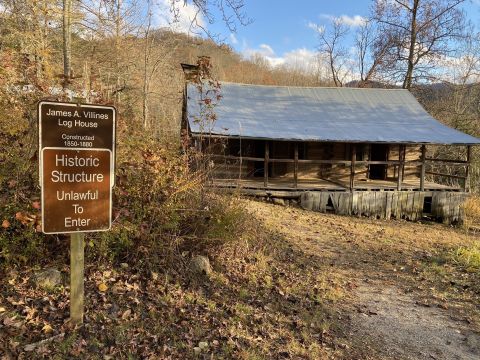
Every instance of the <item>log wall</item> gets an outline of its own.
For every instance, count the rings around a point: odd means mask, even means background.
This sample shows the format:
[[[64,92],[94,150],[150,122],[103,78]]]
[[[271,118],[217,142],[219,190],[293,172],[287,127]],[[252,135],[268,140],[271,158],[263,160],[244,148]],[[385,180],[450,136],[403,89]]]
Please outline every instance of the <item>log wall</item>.
[[[407,145],[406,150],[405,159],[406,163],[404,167],[404,173],[403,178],[404,180],[417,179],[419,178],[420,170],[420,166],[408,164],[408,161],[420,161],[421,157],[421,145]],[[390,145],[389,147],[388,160],[399,160],[399,145]],[[393,165],[387,166],[387,178],[396,178],[397,176],[398,167]]]
[[[333,212],[342,215],[351,215],[372,217],[380,219],[388,219],[392,218],[401,219],[405,219],[414,221],[420,219],[425,215],[440,220],[445,224],[458,223],[462,223],[464,218],[464,211],[463,204],[467,198],[467,193],[450,192],[384,191],[340,192],[333,192],[324,191],[320,192],[306,192],[300,196],[300,203],[303,208],[310,210],[322,212]],[[431,212],[425,214],[424,209],[425,199],[431,206]]]
[[[331,142],[331,143],[310,142],[306,143],[299,143],[301,147],[299,154],[299,159],[321,160],[351,160],[353,144]],[[312,164],[298,163],[298,179],[324,179],[334,181],[349,182],[351,171],[350,165],[342,164]],[[262,158],[264,154],[264,141],[254,140],[242,140],[241,146],[236,142],[231,141],[223,148],[219,144],[211,148],[211,153],[221,155],[230,155],[239,156],[242,152],[242,156]],[[404,169],[404,180],[419,178],[420,166],[408,164],[408,160],[419,160],[421,153],[420,146],[412,145],[407,145]],[[293,159],[295,142],[288,142],[270,141],[270,159]],[[270,165],[269,177],[274,178],[294,178],[294,166],[293,162],[288,163],[274,162]],[[218,163],[218,178],[238,178],[239,165]],[[356,144],[357,161],[370,161],[370,144]],[[368,180],[368,165],[359,163],[355,167],[355,181],[363,181]],[[399,160],[399,145],[391,144],[388,151],[388,160]],[[397,178],[398,166],[390,164],[387,168],[387,178],[392,179]],[[242,177],[246,174],[251,174],[254,168],[253,164],[247,165],[242,163]]]

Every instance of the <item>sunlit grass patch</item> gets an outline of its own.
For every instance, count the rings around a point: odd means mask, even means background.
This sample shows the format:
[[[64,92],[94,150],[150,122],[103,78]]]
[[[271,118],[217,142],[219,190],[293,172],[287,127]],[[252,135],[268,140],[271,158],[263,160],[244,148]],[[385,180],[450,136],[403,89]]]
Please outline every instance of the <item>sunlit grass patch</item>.
[[[474,272],[480,272],[480,243],[476,242],[469,246],[463,246],[456,249],[451,252],[451,256],[454,262],[464,267],[467,271]]]
[[[464,227],[468,229],[472,227],[476,227],[480,226],[480,197],[476,195],[470,197],[465,201],[464,205],[465,216],[464,223]]]

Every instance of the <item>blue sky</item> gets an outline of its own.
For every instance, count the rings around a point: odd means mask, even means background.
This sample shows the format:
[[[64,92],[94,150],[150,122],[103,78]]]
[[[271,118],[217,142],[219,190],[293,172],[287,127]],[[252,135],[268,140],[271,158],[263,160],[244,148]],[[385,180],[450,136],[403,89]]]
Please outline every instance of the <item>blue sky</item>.
[[[287,0],[267,1],[246,1],[246,13],[252,18],[253,22],[245,27],[240,26],[235,36],[239,43],[233,45],[230,38],[230,44],[240,51],[244,50],[245,46],[256,48],[262,44],[267,44],[272,47],[278,55],[300,48],[314,49],[317,45],[318,41],[313,30],[308,27],[308,23],[328,23],[328,16],[347,16],[352,19],[356,16],[367,16],[371,0],[305,0],[291,1]],[[221,28],[220,22],[216,27]]]
[[[248,57],[257,53],[262,55],[274,65],[293,61],[297,62],[306,61],[313,56],[318,45],[318,39],[316,34],[309,24],[327,25],[332,17],[341,17],[350,26],[352,37],[356,26],[361,18],[368,15],[373,0],[253,0],[244,0],[246,15],[252,19],[252,23],[244,27],[239,25],[236,33],[230,33],[218,13],[212,11],[216,21],[212,25],[203,20],[203,24],[210,32],[218,34],[237,51]],[[480,0],[467,0],[463,6],[470,20],[480,29]],[[184,17],[184,24],[188,24],[188,17],[196,12],[189,1],[187,7],[180,10]],[[171,0],[159,0],[167,3]],[[180,23],[180,32],[182,27]]]

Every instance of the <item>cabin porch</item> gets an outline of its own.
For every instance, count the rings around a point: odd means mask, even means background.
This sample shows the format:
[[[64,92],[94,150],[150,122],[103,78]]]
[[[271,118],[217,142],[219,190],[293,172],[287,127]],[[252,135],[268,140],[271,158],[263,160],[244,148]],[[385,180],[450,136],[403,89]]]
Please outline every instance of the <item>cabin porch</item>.
[[[298,179],[296,186],[291,179],[285,178],[270,178],[266,187],[264,181],[257,178],[243,178],[241,179],[213,179],[211,185],[217,188],[231,189],[238,188],[245,192],[252,190],[281,191],[291,191],[295,192],[314,191],[350,191],[350,183],[343,181],[333,181],[326,179]],[[393,180],[362,180],[354,183],[353,191],[396,191],[398,187],[398,182]],[[424,191],[451,191],[460,192],[464,189],[459,186],[451,186],[425,181],[424,186]],[[401,186],[401,190],[412,191],[420,191],[421,185],[419,180],[411,179],[402,181]]]
[[[272,191],[290,191],[294,192],[313,191],[441,191],[468,192],[471,146],[458,147],[456,158],[439,158],[423,144],[353,143],[329,142],[311,142],[224,138],[218,138],[201,143],[197,140],[197,145],[208,158],[210,166],[210,176],[213,186],[221,188],[241,188],[245,193],[259,190]]]

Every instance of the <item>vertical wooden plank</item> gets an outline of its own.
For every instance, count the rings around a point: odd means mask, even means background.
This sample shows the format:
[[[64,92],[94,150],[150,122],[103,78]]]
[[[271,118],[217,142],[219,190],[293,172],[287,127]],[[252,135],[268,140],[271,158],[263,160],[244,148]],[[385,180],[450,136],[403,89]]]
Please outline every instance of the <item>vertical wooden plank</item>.
[[[319,207],[319,211],[325,213],[326,211],[326,209],[330,195],[330,193],[328,192],[320,192]]]
[[[452,193],[452,197],[451,200],[454,206],[453,205],[452,214],[452,222],[459,222],[459,218],[460,208],[462,205],[460,194]]]
[[[357,216],[360,217],[363,215],[363,196],[364,192],[362,191],[358,192],[357,193]]]
[[[359,195],[358,192],[353,192],[352,194],[351,211],[352,215],[358,215],[359,210],[358,209],[358,199]]]
[[[425,176],[425,166],[426,150],[426,146],[424,145],[422,145],[421,150],[421,165],[420,184],[420,190],[423,191],[425,190],[424,186]]]
[[[410,220],[415,220],[413,219],[414,207],[414,196],[415,192],[411,191],[408,191],[407,193],[407,197],[406,214],[405,212],[406,217]]]
[[[466,177],[464,181],[464,190],[465,192],[469,192],[470,190],[470,176],[471,156],[471,145],[468,145],[467,148],[467,156],[466,161],[467,161],[465,177]]]
[[[394,218],[397,218],[398,212],[397,214],[398,200],[398,193],[399,192],[396,191],[392,192],[392,205],[391,203],[392,214]]]
[[[381,194],[381,199],[380,218],[382,219],[386,219],[386,208],[387,202],[388,192],[383,191],[379,193]]]
[[[265,145],[264,160],[264,187],[267,188],[268,186],[268,179],[269,173],[268,175],[269,161],[269,143],[266,139],[265,141]]]
[[[375,204],[375,193],[370,191],[368,192],[367,193],[367,200],[365,203],[365,215],[366,213],[368,217],[371,217],[372,215],[372,211]]]
[[[355,184],[355,169],[356,163],[355,165],[356,159],[356,144],[352,144],[351,147],[352,148],[351,155],[351,165],[350,184],[350,191],[353,192]]]
[[[301,207],[308,210],[313,210],[313,197],[311,192],[306,192],[302,193],[300,200]]]
[[[312,192],[313,200],[313,210],[316,211],[322,212],[324,211],[321,206],[321,193],[316,192]]]
[[[403,145],[399,144],[399,156],[398,160],[399,160],[397,176],[397,191],[400,191],[402,187],[403,175],[403,170],[402,172],[403,164],[403,154],[402,156],[403,149]]]
[[[444,195],[445,196],[444,199],[444,223],[449,224],[451,223],[451,210],[450,201],[451,197],[449,192],[445,192]]]
[[[72,233],[70,237],[70,260],[71,264],[70,295],[70,319],[73,324],[79,324],[83,323],[84,301],[84,241],[85,233]]]
[[[464,223],[465,215],[465,210],[464,203],[467,199],[467,198],[466,194],[462,194],[461,199],[460,197],[459,215],[458,221],[461,225],[462,224]]]
[[[407,202],[407,192],[401,192],[399,193],[400,199],[399,214],[399,218],[404,218],[405,214],[406,214]]]
[[[297,188],[298,186],[298,142],[295,142],[294,149],[294,188]]]
[[[369,197],[367,192],[366,191],[362,191],[361,194],[361,208],[360,208],[362,217],[363,216],[368,216],[368,211],[367,213]]]
[[[377,191],[375,192],[374,193],[374,209],[372,215],[373,217],[378,218],[376,217],[381,217],[380,212],[381,204],[380,200],[381,196],[381,193]]]
[[[414,194],[413,209],[413,213],[414,219],[415,221],[419,219],[420,218],[419,209],[420,198],[421,192],[419,192],[415,191]]]
[[[344,203],[345,207],[344,211],[344,215],[352,215],[352,208],[353,194],[351,193],[344,193],[344,197],[345,201]]]
[[[431,211],[432,215],[434,218],[438,218],[438,192],[432,192],[432,198]]]
[[[386,198],[385,215],[385,217],[388,221],[391,217],[392,209],[392,206],[393,192],[388,191],[390,192],[385,192]]]

